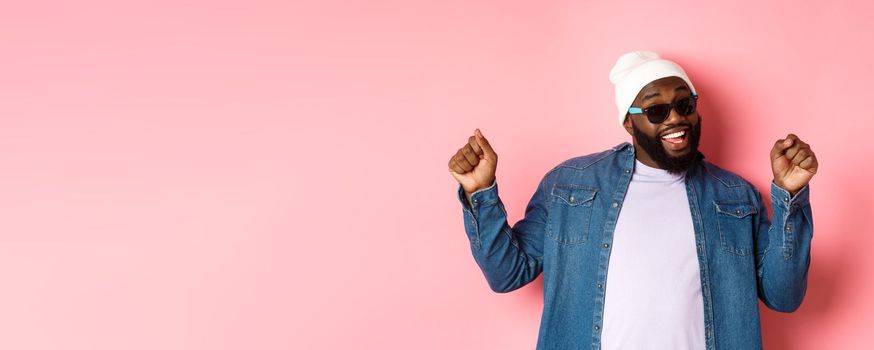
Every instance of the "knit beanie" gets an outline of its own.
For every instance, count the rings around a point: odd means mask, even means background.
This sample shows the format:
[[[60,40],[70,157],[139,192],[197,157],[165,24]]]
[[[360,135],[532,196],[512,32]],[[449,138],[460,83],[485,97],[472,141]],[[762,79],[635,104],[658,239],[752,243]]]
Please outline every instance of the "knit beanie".
[[[618,111],[618,120],[621,127],[631,105],[643,87],[655,80],[667,77],[676,76],[684,80],[693,94],[696,94],[695,89],[685,72],[678,64],[669,60],[663,59],[656,53],[649,51],[632,51],[620,56],[611,70],[609,76],[610,82],[615,86],[615,100]]]

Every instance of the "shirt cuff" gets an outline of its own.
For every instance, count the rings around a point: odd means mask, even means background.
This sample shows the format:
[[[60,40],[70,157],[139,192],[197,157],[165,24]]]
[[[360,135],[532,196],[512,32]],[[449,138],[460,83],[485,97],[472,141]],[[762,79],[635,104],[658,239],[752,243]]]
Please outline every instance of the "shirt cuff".
[[[787,210],[791,213],[809,203],[809,183],[796,192],[795,196],[790,196],[789,192],[779,186],[772,180],[771,185],[771,196],[777,206],[778,205]]]
[[[472,193],[470,203],[468,203],[463,187],[459,184],[457,191],[458,199],[461,203],[464,209],[472,212],[481,206],[495,203],[498,199],[496,178],[490,186],[480,189]]]

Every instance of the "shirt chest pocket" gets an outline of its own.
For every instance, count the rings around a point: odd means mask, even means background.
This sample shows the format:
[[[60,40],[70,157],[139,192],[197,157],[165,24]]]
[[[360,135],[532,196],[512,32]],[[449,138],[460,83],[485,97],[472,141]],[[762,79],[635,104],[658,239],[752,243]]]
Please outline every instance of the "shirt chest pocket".
[[[552,187],[550,206],[547,223],[547,236],[560,244],[580,244],[586,242],[588,238],[593,208],[593,203],[598,190],[597,188],[571,184],[557,184]]]
[[[753,246],[754,218],[756,217],[757,211],[753,205],[745,202],[715,202],[718,229],[720,237],[721,246],[724,251],[738,255],[745,256],[753,254]]]

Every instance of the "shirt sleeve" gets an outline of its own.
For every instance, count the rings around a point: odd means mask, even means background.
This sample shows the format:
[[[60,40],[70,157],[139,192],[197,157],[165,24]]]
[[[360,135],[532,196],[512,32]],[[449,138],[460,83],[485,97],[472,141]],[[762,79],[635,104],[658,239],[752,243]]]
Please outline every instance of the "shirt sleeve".
[[[468,203],[463,188],[459,185],[457,192],[461,204],[465,230],[469,240],[472,254],[492,290],[496,292],[504,293],[520,288],[535,279],[542,271],[542,261],[543,239],[545,230],[546,204],[544,198],[544,181],[538,186],[526,209],[525,217],[512,226],[508,224],[506,211],[498,194],[498,185],[496,180],[488,187],[472,192],[470,203]]]
[[[766,306],[776,311],[787,312],[795,311],[800,306],[806,292],[808,271],[810,262],[810,252],[813,234],[812,212],[809,200],[809,183],[792,196],[784,189],[778,186],[772,180],[771,185],[771,194],[772,220],[768,219],[766,210],[761,200],[760,194],[756,191],[759,208],[758,240],[760,248],[757,252],[757,275],[759,296]]]

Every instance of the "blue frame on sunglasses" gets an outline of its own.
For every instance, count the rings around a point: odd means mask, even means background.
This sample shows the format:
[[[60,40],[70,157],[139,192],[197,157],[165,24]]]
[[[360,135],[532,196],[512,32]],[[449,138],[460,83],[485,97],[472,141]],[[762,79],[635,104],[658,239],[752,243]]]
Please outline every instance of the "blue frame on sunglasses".
[[[633,114],[641,114],[643,113],[643,109],[638,107],[631,107],[628,109],[628,113]],[[675,101],[671,103],[671,105],[672,109],[676,107],[675,103],[677,102]],[[698,95],[693,93],[691,96],[693,98],[697,98]]]

